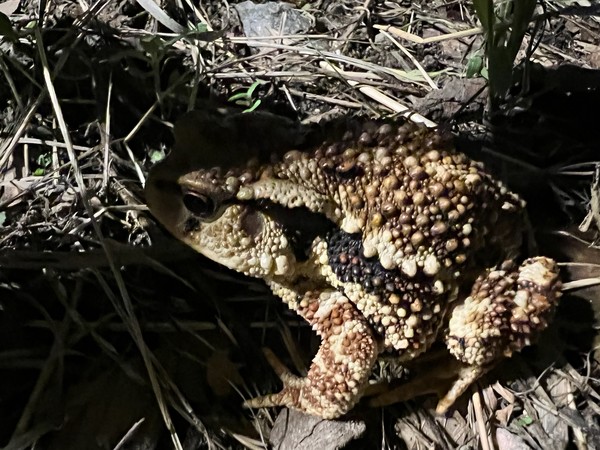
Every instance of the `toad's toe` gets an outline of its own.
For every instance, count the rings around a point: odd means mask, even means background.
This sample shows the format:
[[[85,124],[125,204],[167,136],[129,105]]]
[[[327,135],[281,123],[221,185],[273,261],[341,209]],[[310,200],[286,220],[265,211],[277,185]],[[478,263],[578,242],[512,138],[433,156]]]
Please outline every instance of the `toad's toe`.
[[[334,290],[317,293],[308,293],[296,310],[311,323],[322,339],[322,343],[311,365],[306,377],[297,377],[289,373],[272,354],[267,353],[267,358],[282,381],[284,386],[280,392],[246,401],[245,407],[261,407],[285,406],[328,419],[336,418],[348,412],[361,397],[368,380],[374,362],[379,352],[379,344],[373,332],[364,318],[344,295]]]

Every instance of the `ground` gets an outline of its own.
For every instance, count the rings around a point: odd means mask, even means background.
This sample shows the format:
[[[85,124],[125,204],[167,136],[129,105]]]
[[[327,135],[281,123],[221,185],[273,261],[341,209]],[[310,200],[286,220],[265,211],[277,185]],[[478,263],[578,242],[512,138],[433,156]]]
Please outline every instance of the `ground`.
[[[519,51],[507,98],[489,103],[484,38],[470,1],[425,2],[333,1],[262,5],[268,12],[244,2],[163,3],[126,1],[97,3],[12,1],[0,3],[0,95],[0,222],[0,447],[15,448],[116,448],[161,448],[267,448],[269,440],[283,448],[318,448],[314,437],[333,436],[326,445],[362,448],[600,448],[597,334],[599,292],[594,286],[566,293],[554,323],[538,344],[499,366],[472,388],[446,418],[434,415],[435,398],[425,397],[377,411],[361,405],[346,422],[312,422],[312,418],[270,410],[251,412],[240,408],[243,399],[278,388],[276,377],[261,355],[265,345],[302,374],[318,342],[303,323],[270,296],[264,286],[228,272],[175,242],[148,214],[142,194],[148,168],[172,147],[172,123],[187,110],[223,105],[262,109],[309,123],[345,115],[386,116],[409,109],[454,134],[458,147],[480,160],[526,198],[539,252],[561,260],[568,289],[598,276],[598,250],[592,246],[600,224],[598,182],[592,183],[598,150],[596,106],[600,103],[600,10],[590,2],[541,1]],[[385,380],[392,374],[409,378],[419,367],[400,368],[392,361],[382,361],[373,379]],[[258,24],[256,17],[285,18],[285,23]]]

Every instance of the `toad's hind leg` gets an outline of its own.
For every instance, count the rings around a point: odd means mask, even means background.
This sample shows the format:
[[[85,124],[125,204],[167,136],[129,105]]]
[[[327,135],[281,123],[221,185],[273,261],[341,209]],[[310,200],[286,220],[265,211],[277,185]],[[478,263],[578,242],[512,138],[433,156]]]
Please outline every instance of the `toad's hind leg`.
[[[477,279],[469,296],[452,310],[446,337],[446,344],[451,354],[464,364],[452,386],[439,402],[436,411],[443,414],[465,390],[480,376],[492,367],[501,357],[508,357],[531,343],[538,333],[546,327],[560,295],[560,284],[557,265],[553,260],[543,257],[527,259],[518,268],[512,261],[507,261],[499,268],[489,270]]]
[[[331,290],[308,292],[300,297],[290,289],[270,283],[273,291],[309,322],[322,339],[321,345],[313,360],[306,377],[297,377],[289,373],[270,353],[267,357],[285,386],[280,392],[246,401],[245,407],[258,407],[286,406],[328,419],[339,417],[349,411],[360,398],[366,385],[373,365],[379,353],[379,346],[373,332],[362,315],[351,301],[341,293]]]

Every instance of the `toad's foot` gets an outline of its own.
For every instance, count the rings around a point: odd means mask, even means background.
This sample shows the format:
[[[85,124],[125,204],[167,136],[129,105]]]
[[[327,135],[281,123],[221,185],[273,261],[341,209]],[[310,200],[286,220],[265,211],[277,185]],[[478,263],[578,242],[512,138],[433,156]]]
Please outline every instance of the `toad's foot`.
[[[518,268],[512,261],[507,261],[499,268],[489,270],[477,279],[469,297],[455,307],[451,314],[446,341],[449,350],[458,360],[467,365],[460,370],[458,378],[438,404],[437,413],[444,413],[467,388],[473,382],[503,357],[509,357],[515,352],[530,344],[537,334],[545,329],[560,296],[560,283],[557,264],[551,258],[537,257],[525,261]]]
[[[429,361],[429,370],[417,370],[416,376],[410,381],[389,392],[382,394],[370,401],[371,406],[382,406],[406,400],[425,394],[436,393],[440,398],[435,412],[443,415],[467,389],[471,384],[488,371],[503,357],[508,357],[530,344],[535,335],[545,328],[560,295],[560,284],[556,262],[548,258],[539,257],[526,260],[519,268],[508,260],[499,268],[490,270],[476,280],[470,296],[456,306],[451,313],[448,330],[445,340],[449,351],[457,360],[437,362],[434,369]]]
[[[344,295],[336,291],[329,290],[322,292],[308,292],[298,301],[298,296],[284,296],[289,306],[307,320],[322,338],[322,343],[311,365],[306,377],[295,377],[272,355],[267,354],[267,358],[284,384],[284,388],[280,392],[252,399],[246,402],[244,406],[253,408],[260,407],[285,406],[328,419],[336,418],[348,412],[361,397],[379,350],[378,344],[372,331],[364,318]],[[276,295],[281,294],[274,288]]]
[[[471,384],[492,367],[478,367],[466,365],[449,355],[447,351],[436,352],[435,358],[429,353],[409,363],[411,379],[397,387],[391,387],[385,384],[369,390],[365,395],[374,394],[373,398],[369,400],[369,406],[376,407],[381,407],[413,399],[422,395],[435,394],[440,400],[436,409],[438,413],[443,414],[466,389]]]

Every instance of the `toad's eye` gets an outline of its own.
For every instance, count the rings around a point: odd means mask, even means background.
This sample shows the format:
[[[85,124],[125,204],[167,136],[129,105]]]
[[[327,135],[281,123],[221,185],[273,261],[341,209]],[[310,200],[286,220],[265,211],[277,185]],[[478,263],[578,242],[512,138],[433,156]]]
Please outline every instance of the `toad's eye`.
[[[186,192],[183,197],[183,202],[185,207],[194,215],[201,219],[207,219],[212,217],[216,211],[216,207],[215,203],[211,198],[201,194],[193,192]]]

